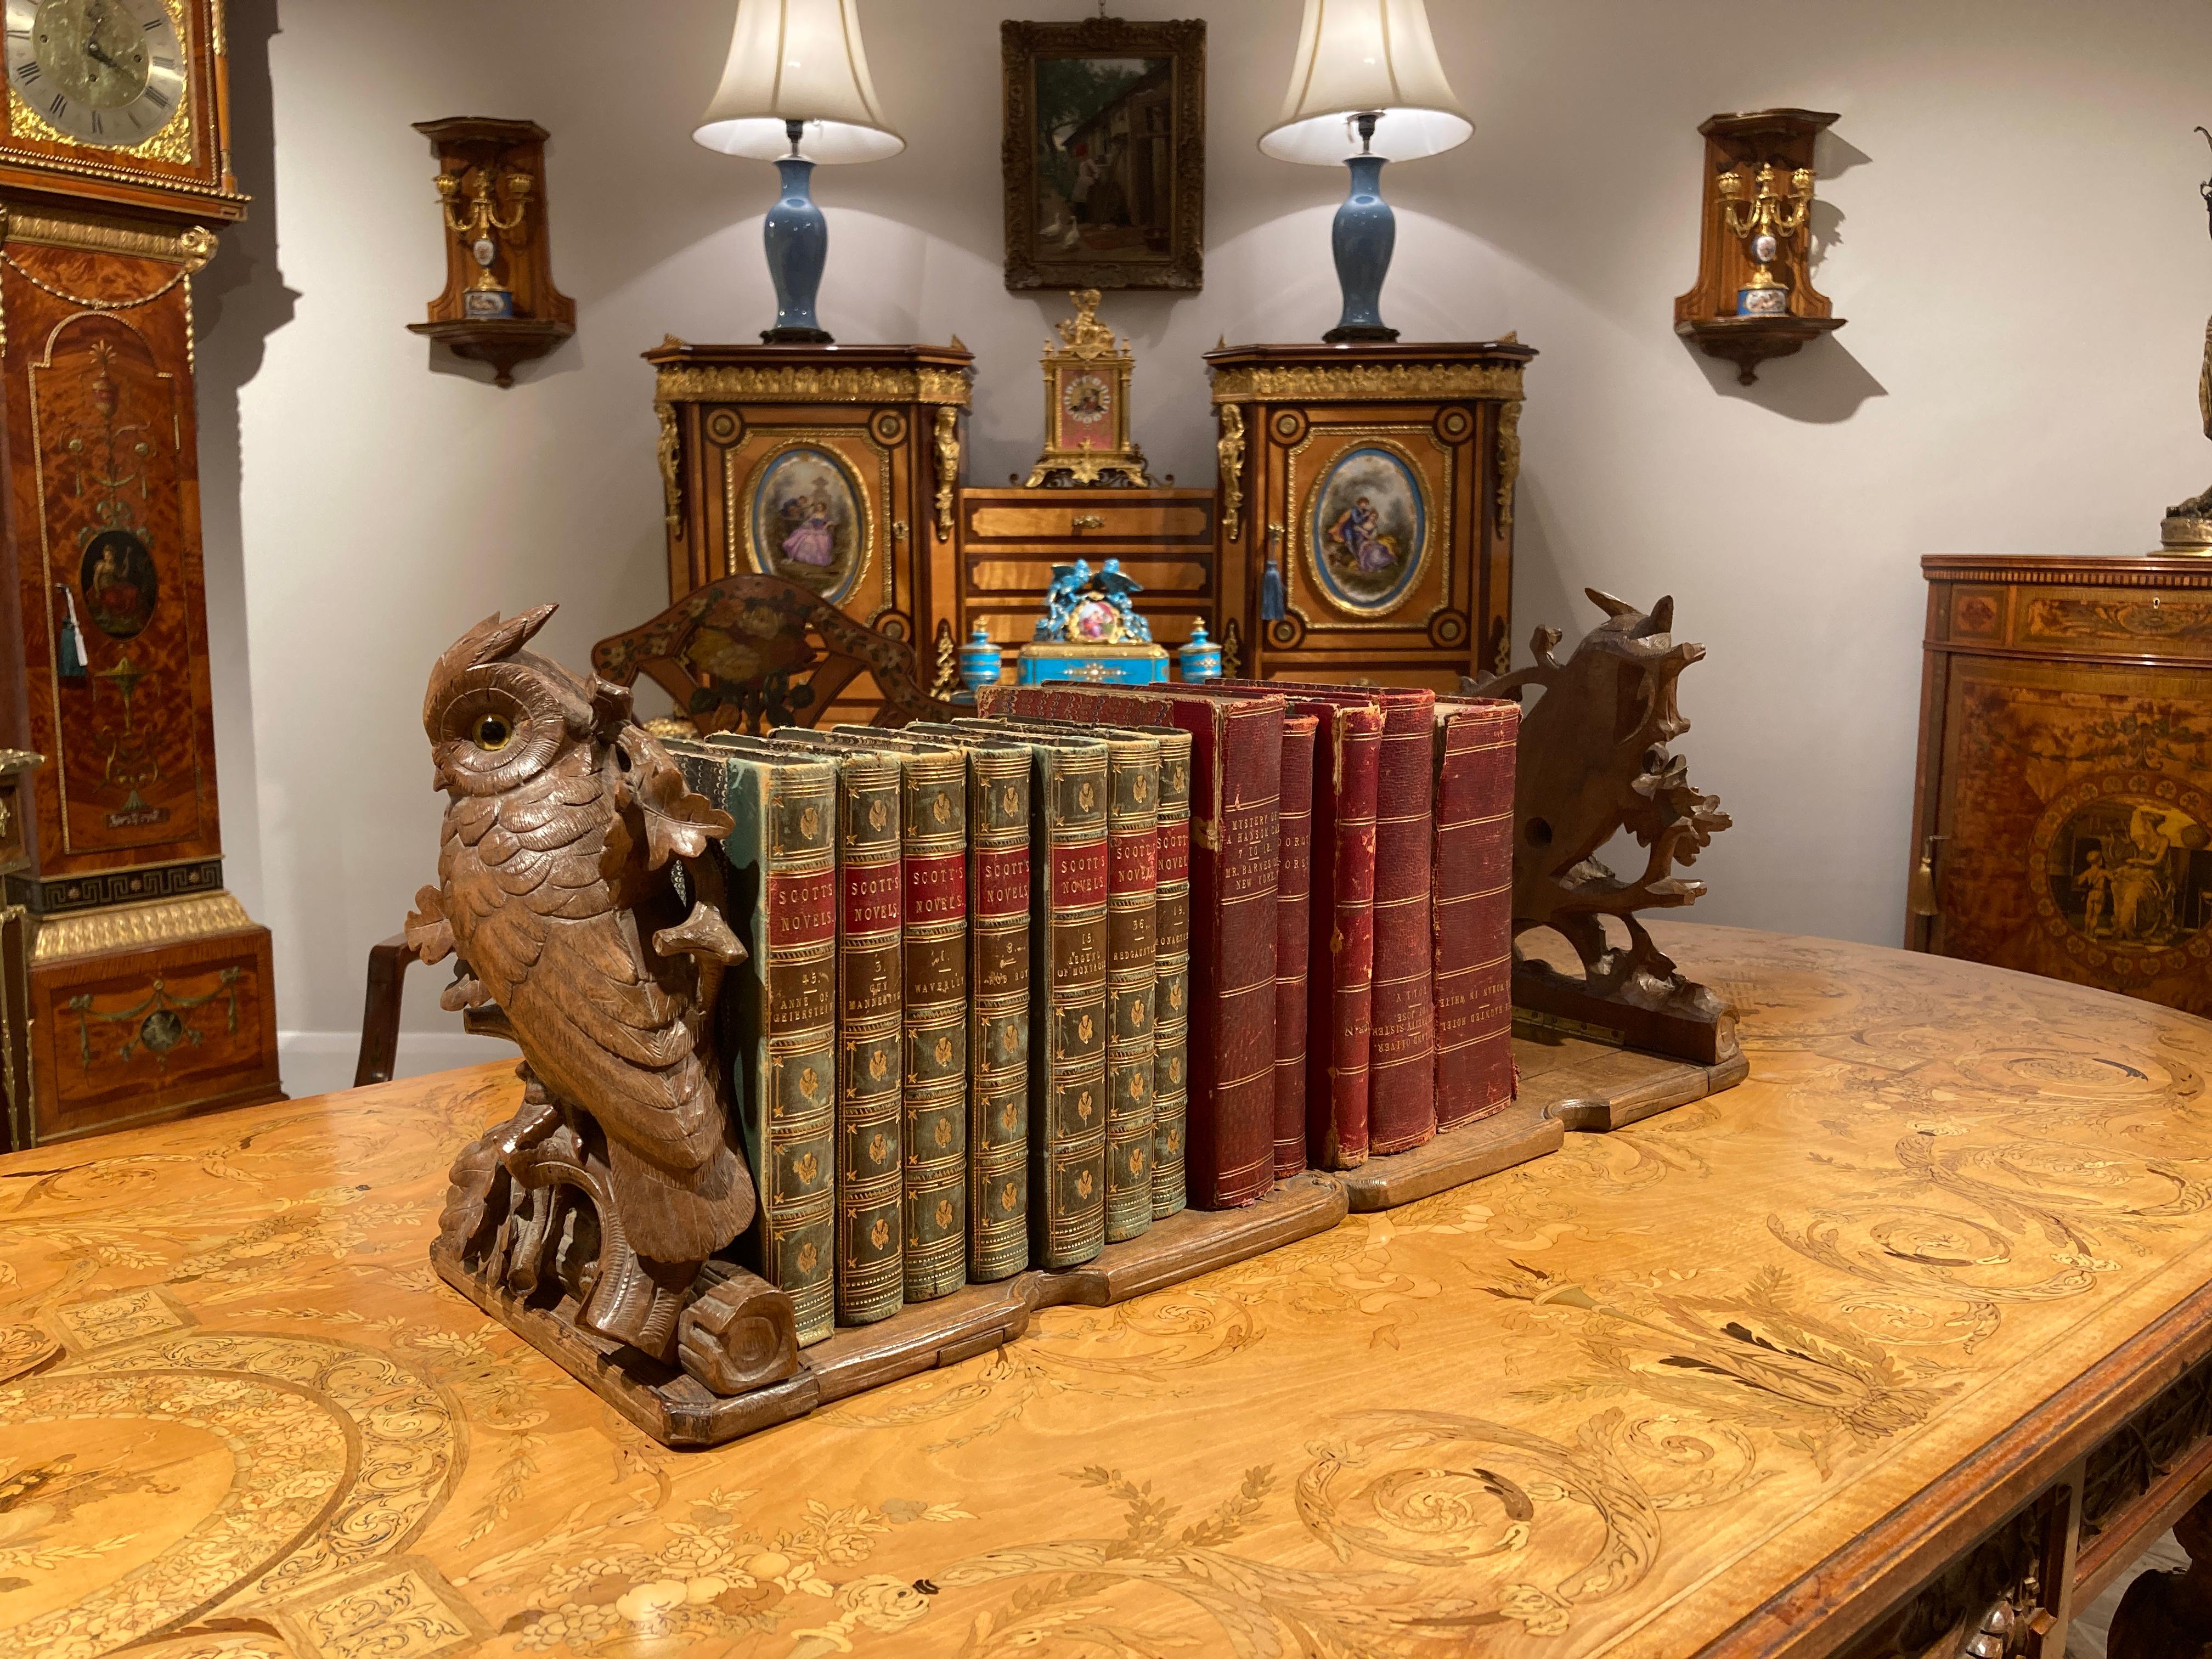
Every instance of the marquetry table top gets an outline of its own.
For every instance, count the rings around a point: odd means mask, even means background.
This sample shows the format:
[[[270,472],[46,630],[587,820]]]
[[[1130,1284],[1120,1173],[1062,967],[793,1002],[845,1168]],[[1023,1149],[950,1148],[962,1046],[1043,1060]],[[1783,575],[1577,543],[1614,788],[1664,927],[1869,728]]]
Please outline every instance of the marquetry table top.
[[[1110,1310],[1046,1312],[1019,1343],[708,1453],[665,1452],[433,1277],[427,1255],[450,1157],[513,1101],[506,1066],[483,1067],[49,1148],[1,1160],[0,1585],[0,1651],[70,1659],[123,1647],[155,1656],[709,1655],[1638,1655],[1770,1652],[1803,1635],[1819,1566],[1925,1499],[2191,1297],[2212,1270],[2212,1024],[2118,997],[1947,960],[1809,939],[1683,926],[1664,942],[1740,1006],[1753,1078],[1737,1089],[1489,1179]]]

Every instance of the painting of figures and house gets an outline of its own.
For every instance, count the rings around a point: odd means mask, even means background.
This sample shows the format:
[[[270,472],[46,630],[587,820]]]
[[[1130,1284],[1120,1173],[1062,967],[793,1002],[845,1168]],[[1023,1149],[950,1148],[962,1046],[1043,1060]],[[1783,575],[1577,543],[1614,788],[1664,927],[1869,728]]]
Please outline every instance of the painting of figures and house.
[[[1006,23],[1007,237],[1007,287],[1198,288],[1202,245],[1203,23],[1135,24],[1112,18],[1073,24]]]

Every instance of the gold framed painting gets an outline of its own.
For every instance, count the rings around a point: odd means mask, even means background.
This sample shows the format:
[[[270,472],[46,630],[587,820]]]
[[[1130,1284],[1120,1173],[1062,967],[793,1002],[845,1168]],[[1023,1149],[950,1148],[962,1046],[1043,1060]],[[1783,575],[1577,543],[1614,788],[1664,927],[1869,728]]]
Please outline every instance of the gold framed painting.
[[[1200,19],[1146,22],[1100,17],[1070,22],[1003,21],[1006,285],[1012,290],[1057,288],[1198,289],[1202,287],[1205,24]]]

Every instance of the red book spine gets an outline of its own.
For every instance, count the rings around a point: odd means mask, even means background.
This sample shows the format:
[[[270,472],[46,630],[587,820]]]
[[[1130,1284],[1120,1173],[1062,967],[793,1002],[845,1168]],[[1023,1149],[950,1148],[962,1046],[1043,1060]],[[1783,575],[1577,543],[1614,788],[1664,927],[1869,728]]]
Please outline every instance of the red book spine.
[[[1379,752],[1374,915],[1374,967],[1370,1109],[1370,1152],[1377,1156],[1409,1150],[1432,1139],[1435,1132],[1431,922],[1433,694],[1425,691],[1383,697],[1384,727]]]
[[[1277,907],[1278,926],[1274,1021],[1274,1097],[1273,1171],[1278,1181],[1299,1174],[1305,1167],[1310,886],[1314,822],[1316,715],[1301,711],[1284,719],[1280,766]]]
[[[1511,872],[1516,747],[1520,712],[1516,703],[1496,699],[1439,699],[1435,714],[1434,946],[1435,1109],[1439,1133],[1502,1109],[1515,1096],[1510,994]]]
[[[1192,735],[1191,919],[1193,994],[1188,1050],[1188,1189],[1192,1207],[1218,1210],[1254,1202],[1273,1184],[1275,926],[1283,701],[1272,695],[1239,700],[1196,695],[1182,689],[1047,686],[981,688],[980,713],[1121,724],[1170,724]],[[1421,778],[1428,776],[1425,734]]]
[[[1374,929],[1376,816],[1382,713],[1372,705],[1328,709],[1327,743],[1319,743],[1313,843],[1328,860],[1326,884],[1317,866],[1310,919],[1312,959],[1328,968],[1312,974],[1309,994],[1308,1139],[1310,1155],[1319,1168],[1349,1170],[1368,1157]],[[1315,1033],[1328,1033],[1325,1046]]]

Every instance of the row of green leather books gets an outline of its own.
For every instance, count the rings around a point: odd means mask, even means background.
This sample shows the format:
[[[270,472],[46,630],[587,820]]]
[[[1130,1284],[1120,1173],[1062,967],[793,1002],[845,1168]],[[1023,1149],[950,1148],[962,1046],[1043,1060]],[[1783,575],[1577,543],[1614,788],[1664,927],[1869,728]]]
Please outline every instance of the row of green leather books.
[[[1183,1207],[1189,957],[1189,734],[1172,729],[979,720],[886,729],[852,726],[670,742],[691,788],[729,811],[727,909],[749,955],[723,988],[722,1052],[732,1057],[732,1109],[761,1199],[749,1263],[792,1297],[802,1345],[975,1284],[1082,1264]]]

